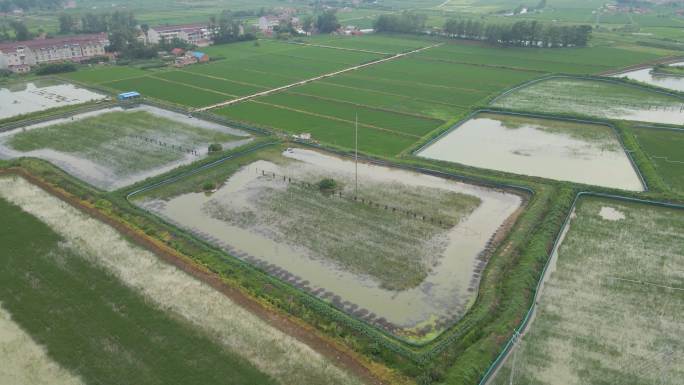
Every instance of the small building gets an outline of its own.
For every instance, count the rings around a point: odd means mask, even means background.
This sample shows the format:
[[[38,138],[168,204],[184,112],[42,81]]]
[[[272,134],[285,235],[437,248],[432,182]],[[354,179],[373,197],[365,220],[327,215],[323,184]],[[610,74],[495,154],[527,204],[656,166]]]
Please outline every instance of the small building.
[[[171,54],[173,54],[175,56],[182,56],[185,52],[186,51],[182,48],[174,48],[171,50]]]
[[[205,53],[197,51],[192,51],[194,52],[190,52],[190,56],[191,55],[195,58],[198,63],[202,63],[209,62],[210,60],[209,56]]]
[[[118,95],[117,98],[120,101],[132,100],[137,99],[141,97],[141,94],[135,91],[131,91],[129,92],[125,92]]]

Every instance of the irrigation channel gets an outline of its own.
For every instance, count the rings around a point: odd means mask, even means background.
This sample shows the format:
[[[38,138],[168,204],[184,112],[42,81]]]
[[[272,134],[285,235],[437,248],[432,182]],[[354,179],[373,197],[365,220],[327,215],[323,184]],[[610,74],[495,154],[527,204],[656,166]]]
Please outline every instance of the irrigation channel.
[[[265,96],[291,88],[303,85],[316,81],[324,79],[371,66],[394,60],[442,45],[444,43],[438,43],[432,45],[420,48],[407,52],[396,54],[392,56],[376,60],[363,64],[337,71],[321,75],[315,77],[265,91],[226,101],[205,107],[196,109],[195,112],[201,112],[235,104],[259,97]]]
[[[453,227],[450,222],[385,203],[378,203],[381,199],[354,198],[350,191],[325,198],[349,202],[368,207],[371,211],[437,227],[442,235],[434,240],[424,240],[426,249],[437,247],[431,242],[438,242],[441,250],[426,277],[416,286],[397,290],[385,288],[378,280],[318,253],[305,239],[293,243],[286,233],[270,220],[253,226],[225,219],[222,213],[226,212],[229,218],[245,218],[269,214],[254,197],[272,191],[288,191],[288,187],[310,175],[334,175],[336,180],[353,181],[354,162],[312,150],[293,148],[282,153],[290,165],[284,166],[261,160],[242,167],[212,194],[186,193],[162,200],[143,196],[132,202],[181,228],[239,258],[259,267],[277,277],[328,302],[352,315],[400,337],[404,335],[435,336],[459,319],[469,307],[476,296],[480,275],[495,244],[494,238],[505,233],[524,200],[517,194],[409,171],[364,163],[359,164],[359,177],[365,189],[393,184],[409,191],[413,189],[427,189],[445,194],[462,194],[480,202]],[[351,242],[369,240],[362,234],[356,234],[353,228],[337,229],[333,220],[330,231],[337,240],[348,231]],[[380,231],[378,239],[370,239],[370,244],[384,244]],[[301,222],[292,226],[307,229],[307,223]],[[155,187],[131,193],[128,198]],[[305,210],[316,203],[301,205]],[[369,228],[382,230],[384,224]],[[309,238],[315,235],[303,229]]]

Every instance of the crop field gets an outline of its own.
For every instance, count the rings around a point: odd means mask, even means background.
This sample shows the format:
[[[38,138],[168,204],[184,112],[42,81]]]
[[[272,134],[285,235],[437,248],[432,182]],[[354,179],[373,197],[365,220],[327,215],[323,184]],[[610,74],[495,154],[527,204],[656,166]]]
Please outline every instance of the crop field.
[[[672,124],[684,124],[684,99],[631,85],[594,80],[589,80],[563,77],[544,80],[516,90],[494,101],[493,106],[532,112],[579,115],[590,117]]]
[[[488,66],[496,66],[549,73],[593,74],[657,59],[658,55],[646,52],[637,52],[627,49],[607,47],[587,47],[556,50],[531,50],[524,48],[509,47],[504,49],[472,44],[455,44],[451,43],[419,53],[415,56],[425,60],[474,64]]]
[[[557,260],[543,289],[538,310],[530,329],[523,337],[497,377],[494,384],[522,384],[567,385],[597,383],[661,384],[670,385],[679,384],[684,376],[684,346],[682,342],[684,327],[680,315],[684,313],[684,211],[596,198],[582,198],[567,233],[558,250]]]
[[[383,56],[378,54],[290,44],[265,40],[256,45],[250,42],[210,47],[204,50],[217,61],[207,64],[191,66],[183,70],[158,71],[147,71],[124,67],[109,67],[76,72],[65,76],[72,79],[120,91],[137,91],[146,96],[190,107],[201,107],[302,80],[381,58]]]
[[[117,188],[198,159],[206,154],[209,144],[220,143],[226,148],[243,144],[248,140],[243,132],[214,124],[191,119],[178,114],[150,107],[140,107],[133,110],[123,111],[119,109],[105,110],[83,114],[72,119],[63,119],[32,127],[7,132],[0,136],[0,153],[5,157],[33,156],[51,160],[81,178],[101,188],[108,189]]]
[[[88,216],[20,178],[6,177],[0,180],[0,211],[3,217],[2,243],[8,252],[2,254],[3,264],[0,300],[15,322],[46,348],[50,356],[62,367],[79,376],[87,383],[98,382],[119,383],[123,377],[135,384],[173,384],[180,378],[190,378],[201,383],[232,384],[360,384],[358,380],[343,372],[307,346],[269,325],[214,289],[159,259],[155,255],[132,244],[107,225]]]
[[[337,146],[352,148],[354,144],[353,132],[355,115],[359,115],[359,148],[370,153],[382,155],[395,155],[411,146],[459,114],[507,88],[538,76],[531,72],[448,63],[427,61],[409,57],[381,64],[290,89],[282,93],[219,109],[214,112],[233,119],[294,133],[309,132],[315,139]]]
[[[675,191],[684,192],[684,158],[682,150],[684,147],[684,132],[673,130],[638,128],[632,129],[641,149],[645,152],[655,166],[656,170],[663,180]]]
[[[192,177],[190,182],[178,182],[145,193],[136,200],[137,204],[200,237],[316,295],[342,309],[397,334],[423,340],[432,338],[467,309],[474,293],[473,274],[483,262],[480,258],[488,240],[521,202],[517,196],[403,171],[363,164],[359,165],[359,191],[356,197],[351,162],[309,150],[290,149],[281,155],[270,150],[259,158],[238,159]],[[334,179],[338,185],[333,192],[320,191],[317,184],[328,178]],[[219,189],[210,196],[198,191],[198,187],[208,182]],[[477,231],[466,231],[462,223]]]
[[[637,191],[643,191],[644,187],[614,132],[609,126],[530,117],[487,113],[479,113],[419,152],[418,156],[464,164],[477,167],[515,173]],[[481,151],[486,146],[487,152]]]
[[[372,35],[354,36],[349,36],[341,35],[337,36],[327,35],[320,35],[304,39],[305,43],[318,44],[333,47],[371,51],[381,53],[389,53],[394,54],[412,50],[430,45],[432,41],[426,38],[418,38],[411,36],[405,36],[397,37],[389,35],[371,34]]]

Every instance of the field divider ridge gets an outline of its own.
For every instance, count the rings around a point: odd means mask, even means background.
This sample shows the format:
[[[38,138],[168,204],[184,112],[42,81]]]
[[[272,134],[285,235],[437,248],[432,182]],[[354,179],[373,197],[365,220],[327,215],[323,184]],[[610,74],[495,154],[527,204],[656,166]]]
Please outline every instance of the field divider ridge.
[[[200,108],[195,110],[201,112],[227,106],[274,93],[294,87],[310,83],[319,80],[332,77],[352,71],[368,67],[386,62],[397,59],[419,52],[442,45],[443,43],[436,44],[403,53],[400,53],[387,58],[383,58],[366,63],[314,77],[265,91],[242,97],[226,101],[205,107]]]
[[[296,41],[287,41],[286,44],[291,44],[305,46],[325,48],[332,49],[347,51],[359,52],[373,54],[383,55],[385,56],[392,55],[392,53],[375,51],[363,49],[359,49],[344,47],[339,47],[321,44],[313,43],[308,43]]]

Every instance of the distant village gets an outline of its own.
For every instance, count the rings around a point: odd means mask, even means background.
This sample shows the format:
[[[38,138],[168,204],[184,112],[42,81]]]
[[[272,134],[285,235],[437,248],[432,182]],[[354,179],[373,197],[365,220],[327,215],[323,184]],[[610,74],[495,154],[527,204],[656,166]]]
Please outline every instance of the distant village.
[[[15,73],[28,73],[36,66],[53,63],[65,62],[84,63],[100,58],[107,61],[117,60],[117,52],[110,52],[107,48],[110,44],[108,33],[92,33],[50,38],[42,36],[30,40],[0,43],[0,70],[8,70]],[[218,31],[218,26],[209,22],[203,23],[152,26],[144,28],[137,26],[138,41],[147,46],[158,45],[171,42],[182,42],[184,47],[173,48],[163,54],[173,57],[173,66],[182,67],[194,64],[208,62],[211,58],[200,49],[214,44]],[[296,10],[292,8],[284,8],[275,13],[259,17],[256,22],[250,25],[239,24],[239,35],[244,35],[247,28],[264,36],[271,37],[281,32],[285,27],[295,35],[309,35],[316,30],[305,26],[305,22],[296,15]],[[354,26],[341,26],[333,33],[349,35],[357,35],[373,32],[372,29],[359,29]]]

